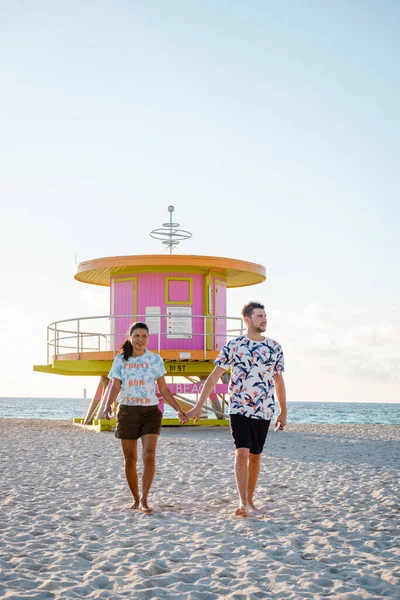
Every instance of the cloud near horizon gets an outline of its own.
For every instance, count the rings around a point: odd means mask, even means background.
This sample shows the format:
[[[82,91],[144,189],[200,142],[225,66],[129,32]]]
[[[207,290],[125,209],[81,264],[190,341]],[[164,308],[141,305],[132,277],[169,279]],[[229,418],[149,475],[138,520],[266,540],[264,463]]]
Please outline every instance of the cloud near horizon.
[[[384,378],[393,382],[400,382],[400,328],[398,316],[394,310],[392,315],[373,325],[369,323],[353,327],[341,327],[319,304],[309,302],[301,313],[274,312],[274,317],[279,320],[282,343],[285,352],[286,362],[297,369],[317,369],[321,372],[344,375],[353,378],[365,380],[380,380]]]

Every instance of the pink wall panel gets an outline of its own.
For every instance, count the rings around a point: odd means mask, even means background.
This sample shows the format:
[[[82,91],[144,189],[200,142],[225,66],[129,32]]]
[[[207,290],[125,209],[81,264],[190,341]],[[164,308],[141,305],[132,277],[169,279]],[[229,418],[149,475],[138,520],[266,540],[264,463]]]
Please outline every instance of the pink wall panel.
[[[162,314],[166,314],[168,305],[165,304],[165,283],[166,277],[188,277],[192,278],[193,301],[192,310],[193,315],[204,315],[204,304],[203,275],[199,274],[181,273],[172,273],[138,273],[138,313],[144,315],[146,306],[159,306]],[[187,350],[202,349],[204,345],[204,341],[202,337],[196,334],[202,334],[204,329],[204,324],[203,319],[193,319],[193,339],[168,339],[165,337],[166,327],[166,318],[161,318],[161,348],[171,350],[176,349]],[[156,349],[158,341],[157,336],[153,335],[150,339],[149,349]]]
[[[227,306],[226,299],[226,285],[215,279],[215,292],[214,296],[215,300],[215,315],[218,317],[226,316],[226,310]],[[217,318],[216,322],[215,331],[215,349],[219,351],[226,342],[226,336],[227,324],[226,319]]]
[[[204,279],[202,274],[178,273],[136,273],[137,283],[137,315],[133,315],[133,286],[132,281],[118,282],[118,277],[114,278],[114,309],[113,314],[125,314],[133,316],[126,319],[118,319],[117,331],[118,335],[117,341],[118,346],[125,337],[126,331],[131,323],[134,316],[139,320],[146,321],[145,314],[146,306],[159,307],[162,314],[166,313],[170,304],[165,304],[165,283],[167,277],[185,277],[192,279],[192,315],[204,315],[204,294],[203,283]],[[193,318],[193,339],[168,339],[165,335],[167,325],[165,316],[161,321],[161,348],[169,350],[201,350],[204,346],[204,318]],[[186,282],[174,281],[172,287],[174,299],[178,302],[182,298],[181,294],[188,291]],[[221,294],[218,303],[218,311],[226,307],[226,288],[222,286],[217,294]],[[150,338],[149,349],[156,350],[158,346],[158,336],[153,334]],[[181,282],[187,290],[182,289]],[[224,334],[218,327],[220,335]],[[177,304],[176,306],[186,306]]]
[[[121,344],[126,338],[128,330],[133,320],[134,290],[133,285],[134,285],[133,281],[122,281],[118,282],[118,279],[114,279],[114,310],[112,310],[111,314],[118,315],[127,315],[127,317],[115,319],[115,344],[114,348],[119,348]]]

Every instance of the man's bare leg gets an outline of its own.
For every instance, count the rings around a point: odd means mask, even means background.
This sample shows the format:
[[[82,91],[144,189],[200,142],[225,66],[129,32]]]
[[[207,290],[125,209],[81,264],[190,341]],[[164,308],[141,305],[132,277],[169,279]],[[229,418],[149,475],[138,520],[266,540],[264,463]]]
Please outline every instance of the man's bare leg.
[[[247,495],[249,476],[248,470],[249,452],[249,448],[238,448],[235,452],[235,465],[234,465],[237,488],[239,496],[239,506],[234,513],[238,516],[247,517],[248,515],[248,508]]]
[[[152,512],[152,509],[148,505],[148,496],[155,472],[155,465],[156,447],[159,435],[155,434],[149,434],[142,436],[142,456],[144,468],[142,479],[142,494],[139,503],[139,510],[146,513]]]
[[[260,470],[261,458],[261,454],[254,455],[256,454],[249,453],[248,471],[249,475],[248,478],[247,499],[248,505],[250,509],[254,511],[260,510],[254,505],[253,498]]]
[[[134,501],[131,507],[133,509],[139,509],[139,493],[137,471],[136,467],[137,463],[137,440],[121,440],[121,443],[125,461],[125,473],[128,484],[133,497]]]

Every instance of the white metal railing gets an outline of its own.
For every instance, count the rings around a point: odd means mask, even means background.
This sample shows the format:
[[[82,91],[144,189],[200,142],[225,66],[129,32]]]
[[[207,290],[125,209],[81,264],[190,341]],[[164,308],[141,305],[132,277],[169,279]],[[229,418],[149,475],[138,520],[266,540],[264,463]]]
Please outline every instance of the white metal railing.
[[[57,356],[73,352],[77,354],[77,359],[82,352],[99,352],[113,350],[121,343],[122,339],[129,332],[117,331],[116,322],[120,319],[129,319],[132,323],[133,315],[104,315],[102,316],[83,317],[62,320],[52,323],[47,328],[47,364],[49,364],[52,356]],[[198,336],[203,338],[202,348],[206,359],[207,345],[214,349],[216,339],[225,343],[225,339],[230,339],[243,334],[243,322],[241,318],[225,316],[197,315],[183,316],[179,315],[179,319],[201,319],[203,324],[201,333],[195,333],[193,326],[191,335],[182,335],[182,339],[174,335],[174,339],[181,339],[183,342]],[[157,351],[164,349],[161,344],[162,340],[169,339],[169,331],[162,329],[161,325],[171,314],[155,314],[150,316],[160,318],[160,327],[157,333],[152,334],[150,328],[150,335],[157,336]],[[213,325],[218,320],[226,320],[226,333],[215,333]],[[137,314],[134,318],[145,322],[149,315]],[[211,331],[207,331],[207,325],[211,321]],[[117,342],[117,336],[121,341]]]

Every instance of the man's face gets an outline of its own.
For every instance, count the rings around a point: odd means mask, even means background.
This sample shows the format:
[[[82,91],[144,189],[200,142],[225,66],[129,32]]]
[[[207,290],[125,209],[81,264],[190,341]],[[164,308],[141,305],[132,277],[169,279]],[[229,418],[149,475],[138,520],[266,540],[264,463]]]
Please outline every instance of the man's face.
[[[265,332],[267,327],[267,318],[266,313],[264,309],[254,309],[254,310],[251,316],[246,318],[246,323],[248,328],[259,333]]]

